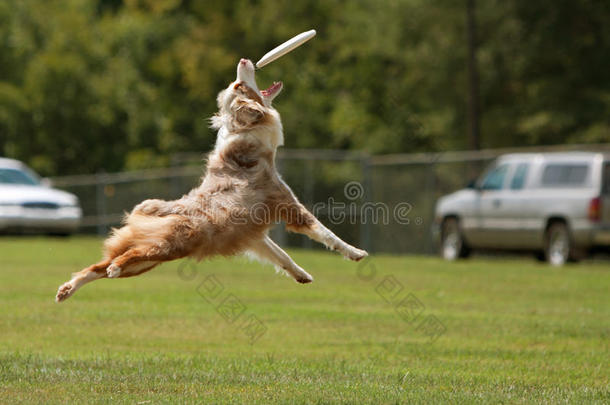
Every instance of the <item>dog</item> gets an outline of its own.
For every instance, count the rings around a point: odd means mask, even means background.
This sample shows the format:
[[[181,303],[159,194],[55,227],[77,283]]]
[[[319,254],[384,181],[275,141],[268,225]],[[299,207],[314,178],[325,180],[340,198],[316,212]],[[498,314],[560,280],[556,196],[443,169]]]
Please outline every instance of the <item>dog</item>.
[[[114,229],[104,244],[104,256],[103,260],[74,274],[70,280],[59,287],[56,297],[57,303],[66,300],[85,284],[98,279],[131,277],[147,272],[161,263],[186,257],[201,259],[216,255],[231,256],[247,252],[263,262],[269,262],[285,272],[300,283],[312,283],[313,277],[293,261],[288,254],[269,238],[268,231],[275,223],[283,221],[289,231],[301,233],[352,260],[358,261],[369,255],[366,251],[353,247],[336,236],[302,205],[287,184],[282,180],[275,166],[276,149],[283,144],[283,131],[279,113],[272,106],[272,100],[282,91],[283,83],[276,82],[266,90],[259,90],[256,83],[254,66],[250,60],[241,59],[237,66],[237,78],[217,96],[219,112],[211,118],[211,127],[218,130],[216,144],[207,161],[206,172],[200,185],[178,200],[170,201],[151,199],[138,204],[125,218],[121,228]]]

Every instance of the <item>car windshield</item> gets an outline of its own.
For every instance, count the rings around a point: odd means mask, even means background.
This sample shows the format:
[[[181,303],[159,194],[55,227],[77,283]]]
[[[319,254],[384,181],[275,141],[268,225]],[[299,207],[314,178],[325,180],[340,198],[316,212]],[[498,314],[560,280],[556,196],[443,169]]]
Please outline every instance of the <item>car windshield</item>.
[[[17,169],[9,168],[0,168],[0,184],[10,184],[33,185],[38,185],[39,181],[33,176],[26,172]]]
[[[508,171],[509,165],[507,164],[503,164],[496,167],[487,172],[481,184],[481,190],[499,190],[503,188],[504,180]]]

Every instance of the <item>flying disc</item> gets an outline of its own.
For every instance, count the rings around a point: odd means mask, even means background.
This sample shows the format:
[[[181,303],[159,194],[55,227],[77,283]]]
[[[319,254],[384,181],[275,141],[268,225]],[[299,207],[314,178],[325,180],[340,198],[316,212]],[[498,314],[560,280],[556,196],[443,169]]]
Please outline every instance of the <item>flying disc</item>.
[[[297,35],[289,40],[276,47],[264,55],[256,64],[256,68],[261,68],[266,65],[277,59],[301,45],[306,42],[312,38],[316,35],[316,31],[312,29]]]

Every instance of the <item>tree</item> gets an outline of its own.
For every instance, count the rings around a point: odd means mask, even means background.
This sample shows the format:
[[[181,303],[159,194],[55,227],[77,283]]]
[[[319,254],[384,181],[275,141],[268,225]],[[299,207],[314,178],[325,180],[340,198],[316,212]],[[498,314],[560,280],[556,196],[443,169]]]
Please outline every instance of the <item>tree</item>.
[[[235,65],[241,56],[256,60],[268,50],[301,31],[316,28],[319,35],[311,42],[256,73],[262,88],[274,80],[283,80],[286,88],[275,104],[282,114],[288,147],[356,149],[373,153],[387,153],[548,144],[567,142],[610,142],[610,79],[607,70],[610,54],[610,6],[607,2],[565,1],[490,0],[476,3],[476,38],[473,34],[468,48],[468,15],[474,17],[474,0],[364,0],[349,2],[310,0],[207,1],[153,0],[70,0],[66,1],[6,0],[0,3],[0,153],[24,160],[45,175],[85,173],[167,165],[172,154],[183,151],[208,151],[216,138],[206,119],[216,111],[215,95],[235,77]],[[478,109],[486,113],[476,119]]]

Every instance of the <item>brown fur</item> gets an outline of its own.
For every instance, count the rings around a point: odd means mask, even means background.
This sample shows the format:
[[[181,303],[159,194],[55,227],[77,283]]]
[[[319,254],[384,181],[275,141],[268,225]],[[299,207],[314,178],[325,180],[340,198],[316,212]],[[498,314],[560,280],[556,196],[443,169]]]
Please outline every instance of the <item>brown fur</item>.
[[[291,260],[289,256],[268,238],[267,233],[270,227],[281,220],[285,221],[289,230],[303,233],[354,260],[362,259],[367,253],[343,242],[322,225],[298,200],[277,173],[274,161],[275,149],[283,138],[279,115],[271,106],[266,106],[260,95],[243,81],[237,80],[218,96],[220,112],[215,118],[214,125],[220,128],[219,139],[215,149],[208,158],[206,173],[199,186],[176,201],[147,200],[139,204],[126,216],[122,227],[114,230],[104,244],[104,260],[77,273],[60,287],[56,298],[58,302],[69,297],[85,283],[101,278],[130,277],[146,272],[163,262],[185,257],[200,259],[216,255],[230,256],[248,251],[262,259],[270,261],[302,283],[312,282],[311,276]]]

